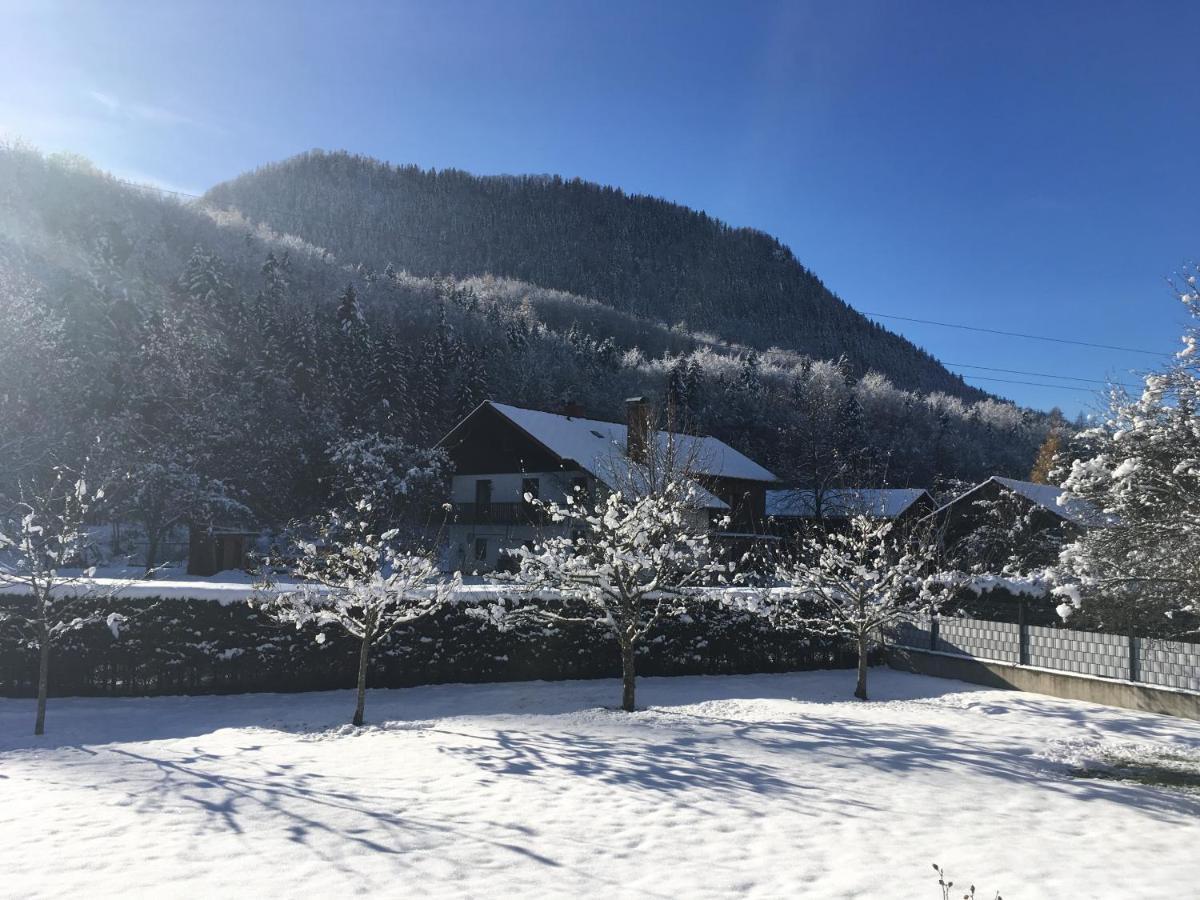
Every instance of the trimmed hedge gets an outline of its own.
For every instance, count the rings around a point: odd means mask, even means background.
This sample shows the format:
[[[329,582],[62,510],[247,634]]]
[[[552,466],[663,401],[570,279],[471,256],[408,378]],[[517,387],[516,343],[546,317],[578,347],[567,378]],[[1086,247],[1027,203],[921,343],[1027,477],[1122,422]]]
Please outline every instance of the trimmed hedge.
[[[355,685],[358,643],[335,628],[326,629],[327,641],[317,644],[314,630],[285,629],[245,603],[224,605],[204,599],[130,599],[111,602],[108,608],[129,618],[118,639],[104,624],[89,625],[64,637],[52,650],[50,691],[53,696],[113,696],[327,690]],[[370,687],[403,687],[421,684],[613,677],[621,670],[616,642],[602,626],[567,624],[533,631],[501,632],[467,614],[461,606],[448,609],[393,632],[374,649],[369,680]],[[777,631],[758,618],[702,600],[686,618],[665,621],[639,654],[639,675],[725,674],[853,667],[857,661],[851,648],[840,639]],[[37,652],[13,633],[0,631],[0,696],[25,697],[36,694]],[[15,607],[21,600],[0,598],[0,609]]]

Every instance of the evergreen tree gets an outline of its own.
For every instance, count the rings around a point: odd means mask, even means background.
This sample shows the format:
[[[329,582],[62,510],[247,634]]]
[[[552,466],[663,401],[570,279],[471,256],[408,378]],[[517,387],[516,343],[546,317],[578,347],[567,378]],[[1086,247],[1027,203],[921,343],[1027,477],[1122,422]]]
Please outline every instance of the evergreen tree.
[[[230,290],[230,286],[223,272],[219,258],[198,245],[193,250],[181,275],[178,280],[178,286],[182,294],[192,307],[210,310],[220,305]]]
[[[348,284],[338,298],[338,303],[336,313],[337,319],[343,332],[348,333],[365,324],[364,316],[353,284]]]

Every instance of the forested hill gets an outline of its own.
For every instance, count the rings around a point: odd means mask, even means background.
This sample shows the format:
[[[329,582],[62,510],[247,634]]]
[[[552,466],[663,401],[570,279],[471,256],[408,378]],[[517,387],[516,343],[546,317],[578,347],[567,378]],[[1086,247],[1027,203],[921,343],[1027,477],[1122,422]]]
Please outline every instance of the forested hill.
[[[794,484],[843,483],[930,486],[939,475],[978,481],[992,474],[1024,476],[1046,434],[1046,418],[1003,401],[902,390],[877,371],[860,375],[847,365],[781,350],[759,352],[663,327],[587,298],[517,280],[491,277],[419,277],[390,266],[375,271],[289,235],[251,224],[239,216],[123,184],[76,158],[46,157],[26,147],[0,147],[0,497],[30,470],[91,457],[92,465],[127,474],[126,486],[157,509],[171,492],[219,482],[261,521],[279,523],[321,507],[333,447],[361,435],[429,447],[486,398],[532,408],[555,409],[572,399],[595,418],[617,420],[623,415],[622,398],[642,393],[675,407],[689,427],[721,437]]]
[[[736,228],[683,206],[581,181],[542,176],[476,176],[457,170],[428,171],[412,166],[396,166],[348,153],[313,151],[254,171],[211,189],[205,199],[334,252],[343,262],[362,263],[381,271],[388,263],[418,275],[500,275],[592,298],[635,316],[757,348],[781,347],[819,359],[845,358],[853,373],[880,372],[900,387],[923,391],[942,391],[973,400],[984,397],[923,350],[865,318],[839,299],[778,240],[754,229]]]

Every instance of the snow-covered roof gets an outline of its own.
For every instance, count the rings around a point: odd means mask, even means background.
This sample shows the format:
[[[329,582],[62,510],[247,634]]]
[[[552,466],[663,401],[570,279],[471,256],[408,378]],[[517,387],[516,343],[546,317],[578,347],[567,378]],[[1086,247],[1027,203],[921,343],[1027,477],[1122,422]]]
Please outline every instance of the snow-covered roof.
[[[532,410],[489,401],[489,405],[562,459],[569,460],[605,483],[621,482],[630,476],[630,463],[626,455],[627,425]],[[665,452],[674,437],[676,457],[686,462],[688,475],[707,476],[769,482],[777,480],[775,475],[717,438],[657,431],[656,437],[660,450]],[[706,507],[727,510],[727,504],[697,485]]]
[[[903,513],[928,493],[923,489],[878,489],[835,489],[823,492],[820,503],[822,517],[841,518],[860,514],[880,518],[895,518]],[[815,490],[767,490],[766,511],[768,516],[779,518],[813,518],[816,514],[817,500]]]
[[[938,512],[958,502],[991,483],[995,483],[1012,493],[1018,495],[1074,524],[1086,527],[1102,526],[1109,523],[1108,518],[1087,501],[1068,495],[1058,486],[1024,481],[998,476],[993,476],[941,507]]]
[[[1066,494],[1060,487],[1023,481],[993,475],[993,480],[1023,497],[1077,524],[1088,526],[1094,526],[1106,524],[1106,517],[1089,502]]]

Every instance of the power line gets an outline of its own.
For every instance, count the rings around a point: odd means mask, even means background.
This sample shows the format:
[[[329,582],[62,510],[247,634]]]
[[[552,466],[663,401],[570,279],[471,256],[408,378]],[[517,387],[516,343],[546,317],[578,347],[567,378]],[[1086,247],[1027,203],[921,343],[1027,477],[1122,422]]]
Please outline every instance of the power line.
[[[1074,376],[1058,375],[1058,374],[982,366],[971,364],[966,364],[946,362],[942,364],[951,367],[974,369],[986,371],[1025,375],[1046,378],[1051,378],[1107,385],[1117,385],[1125,387],[1136,388],[1141,386],[1128,383]],[[983,377],[977,376],[965,375],[962,377]]]
[[[1159,356],[1171,356],[1172,354],[1159,351],[1151,351],[1143,349],[1095,343],[1062,338],[1007,331],[896,315],[864,312],[863,315],[879,318],[891,319],[985,333],[1094,348]]]
[[[167,194],[195,199],[202,199],[202,196],[181,191],[168,189],[154,185],[136,182],[114,176],[109,176],[116,182],[137,188]]]
[[[1086,392],[1096,394],[1098,389],[1071,385],[1066,385],[998,378],[984,376],[964,375],[960,377],[976,380],[1042,387]]]

